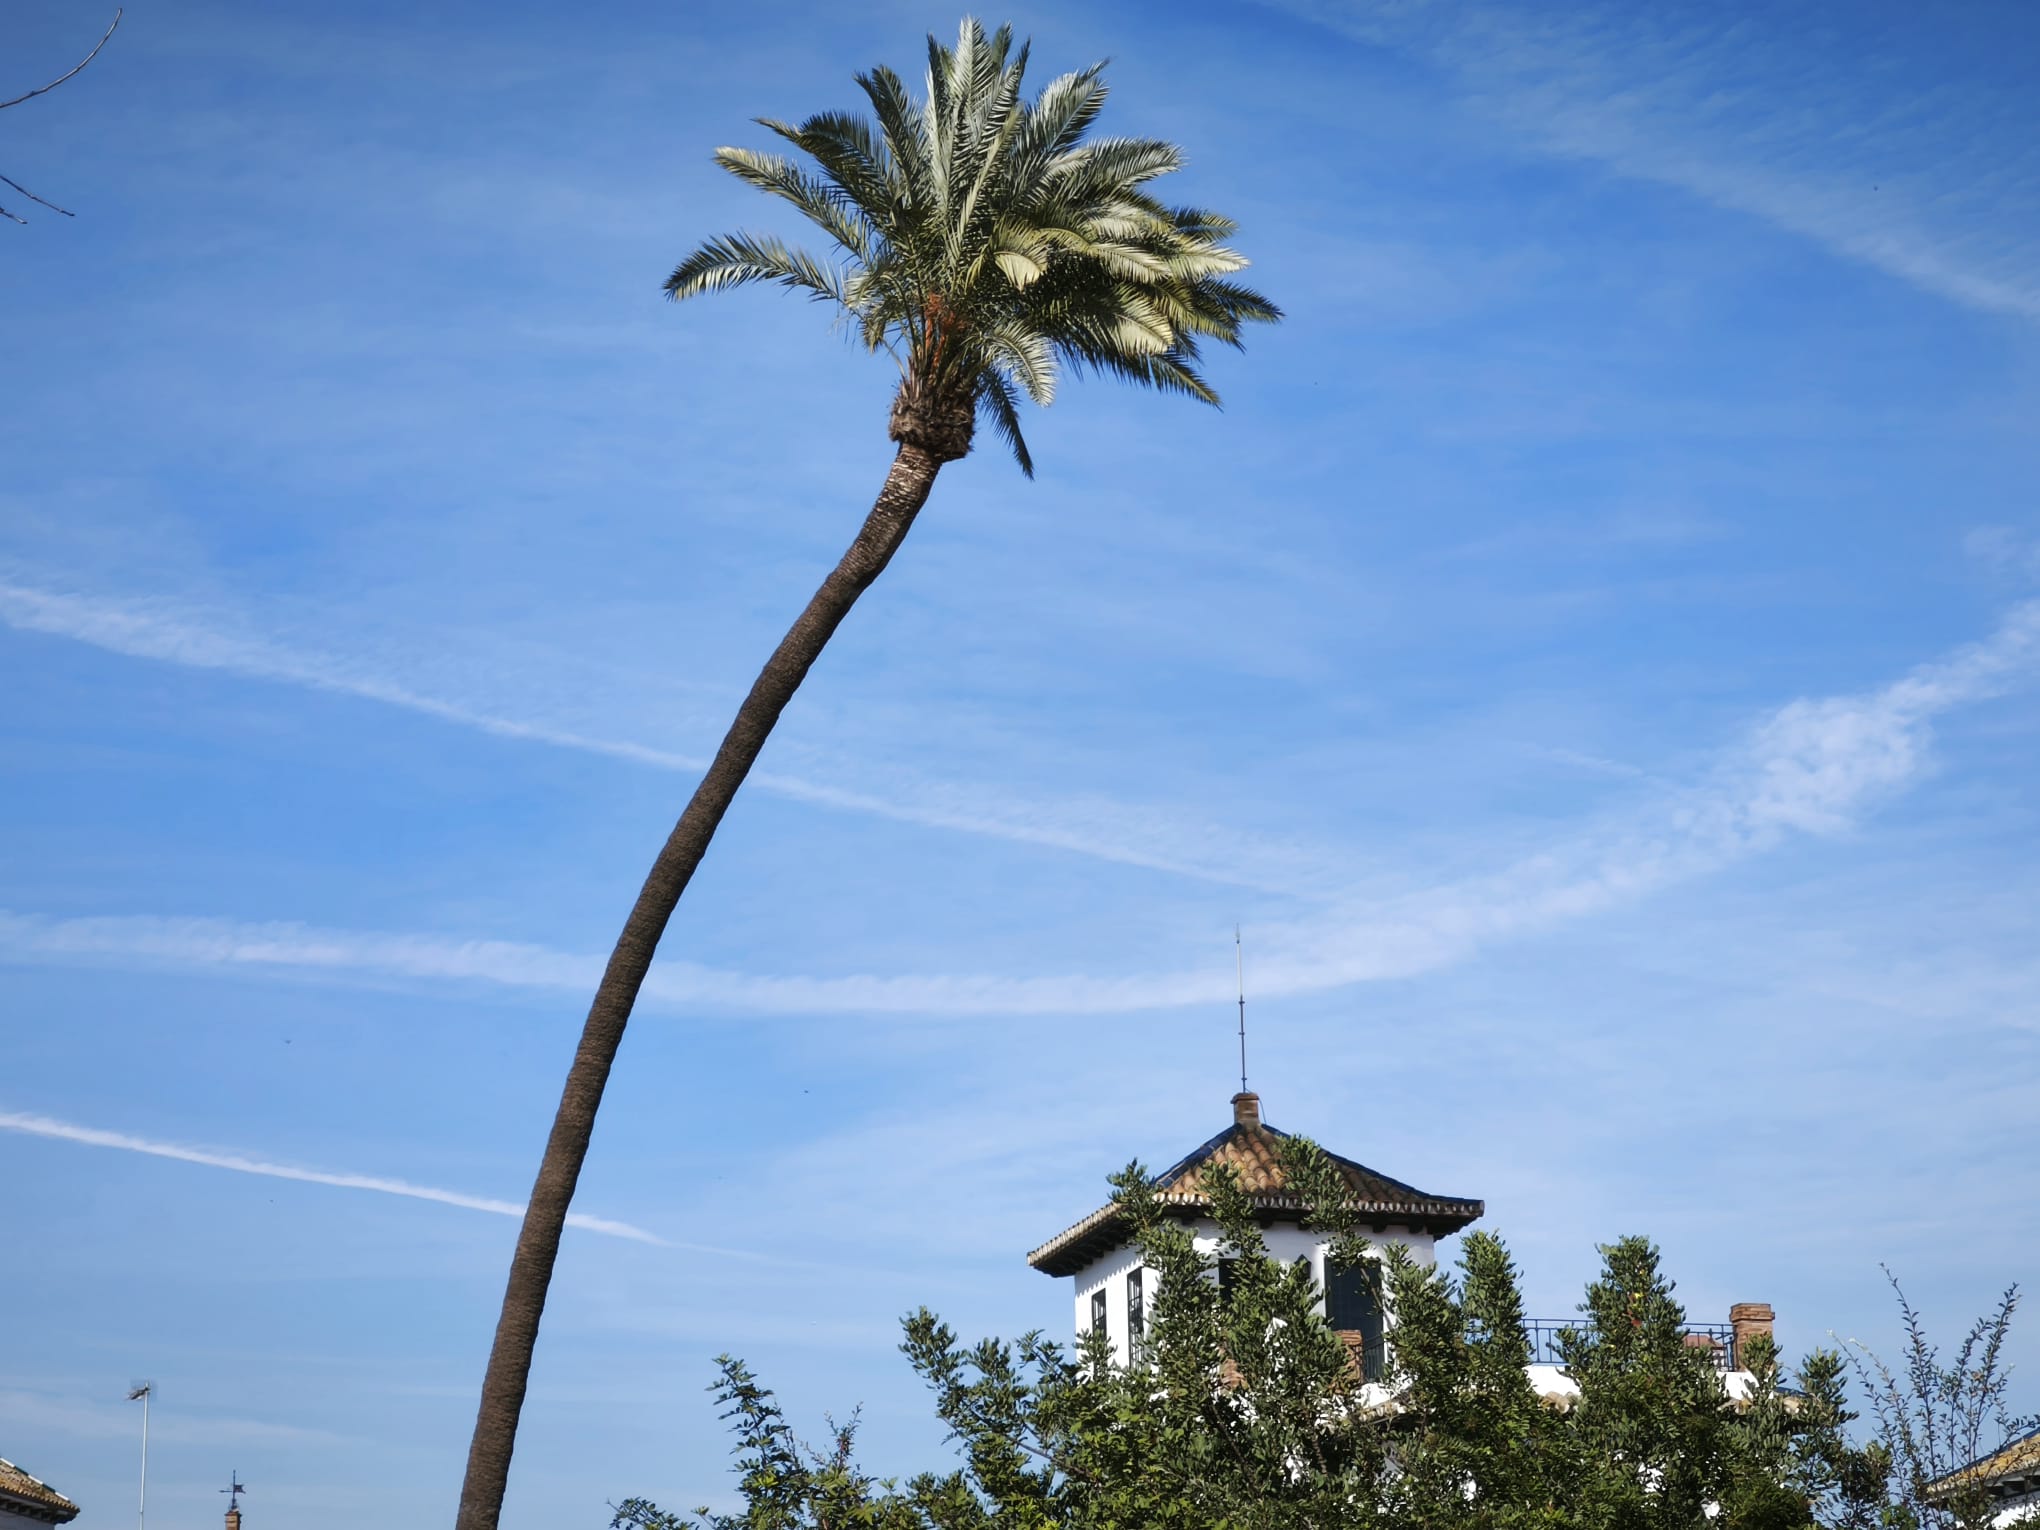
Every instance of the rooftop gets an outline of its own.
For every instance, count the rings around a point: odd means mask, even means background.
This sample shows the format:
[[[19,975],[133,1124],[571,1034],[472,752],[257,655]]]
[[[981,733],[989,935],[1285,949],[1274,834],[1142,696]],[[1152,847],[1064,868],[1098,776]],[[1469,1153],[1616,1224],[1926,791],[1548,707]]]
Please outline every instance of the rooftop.
[[[2040,1491],[2040,1428],[2036,1428],[2008,1442],[1996,1452],[1979,1459],[1931,1485],[1928,1491],[1930,1499],[1941,1500],[1973,1486],[1982,1486],[1994,1497],[2018,1496]]]
[[[1280,1162],[1280,1146],[1288,1135],[1261,1121],[1258,1095],[1244,1092],[1234,1097],[1235,1123],[1153,1178],[1161,1203],[1193,1214],[1211,1205],[1201,1186],[1204,1170],[1220,1164],[1232,1165],[1253,1206],[1274,1220],[1298,1220],[1307,1208],[1288,1191]],[[1440,1236],[1460,1230],[1480,1217],[1485,1209],[1481,1201],[1431,1195],[1347,1158],[1327,1152],[1353,1191],[1362,1219],[1378,1231],[1396,1225]],[[1129,1222],[1117,1206],[1108,1203],[1028,1254],[1029,1265],[1052,1276],[1073,1275],[1102,1254],[1128,1241]]]
[[[0,1507],[20,1516],[63,1525],[77,1516],[79,1507],[63,1495],[7,1460],[0,1458]]]

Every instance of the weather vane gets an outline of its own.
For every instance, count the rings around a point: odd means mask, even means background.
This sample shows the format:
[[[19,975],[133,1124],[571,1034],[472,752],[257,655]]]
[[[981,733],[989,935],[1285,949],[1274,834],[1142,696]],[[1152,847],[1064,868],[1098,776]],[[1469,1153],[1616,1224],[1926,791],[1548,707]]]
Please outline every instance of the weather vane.
[[[230,1494],[230,1512],[238,1512],[238,1496],[247,1490],[245,1486],[238,1481],[238,1471],[230,1471],[230,1487],[219,1491]]]

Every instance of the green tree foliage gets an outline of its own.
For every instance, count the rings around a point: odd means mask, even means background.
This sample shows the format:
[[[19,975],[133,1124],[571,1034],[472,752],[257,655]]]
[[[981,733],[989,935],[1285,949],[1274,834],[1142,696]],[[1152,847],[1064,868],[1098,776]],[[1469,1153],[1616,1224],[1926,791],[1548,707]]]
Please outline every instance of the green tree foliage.
[[[1464,1238],[1455,1271],[1422,1268],[1398,1245],[1372,1249],[1358,1234],[1349,1190],[1315,1145],[1295,1137],[1283,1144],[1288,1181],[1330,1243],[1330,1262],[1367,1270],[1396,1319],[1386,1370],[1374,1384],[1318,1312],[1323,1298],[1307,1266],[1271,1257],[1246,1196],[1223,1166],[1204,1180],[1223,1239],[1215,1254],[1200,1254],[1187,1227],[1167,1214],[1138,1163],[1112,1181],[1159,1288],[1130,1364],[1118,1364],[1102,1333],[1067,1346],[1035,1334],[968,1345],[926,1309],[906,1318],[903,1348],[959,1451],[953,1470],[901,1480],[871,1477],[854,1464],[854,1428],[832,1428],[827,1448],[804,1448],[743,1363],[724,1357],[718,1393],[736,1434],[740,1509],[675,1517],[639,1499],[618,1508],[615,1530],[832,1530],[853,1525],[920,1530],[1324,1530],[1355,1525],[1443,1530],[1847,1530],[1884,1524],[1886,1460],[1848,1444],[1840,1356],[1816,1352],[1787,1386],[1768,1340],[1747,1346],[1756,1387],[1740,1406],[1730,1402],[1710,1351],[1687,1341],[1684,1314],[1649,1242],[1633,1237],[1604,1248],[1604,1266],[1561,1344],[1578,1396],[1561,1409],[1533,1390],[1517,1271],[1500,1239],[1480,1232]]]
[[[2009,1372],[2002,1355],[2020,1293],[2016,1284],[2003,1293],[1995,1309],[1972,1324],[1952,1357],[1944,1358],[1894,1275],[1887,1269],[1905,1337],[1902,1359],[1896,1369],[1861,1343],[1851,1347],[1847,1360],[1867,1396],[1877,1426],[1894,1501],[1892,1521],[1904,1530],[1986,1530],[1997,1510],[1984,1475],[1964,1470],[2017,1434],[2040,1426],[2040,1417],[2014,1418],[2009,1408]]]

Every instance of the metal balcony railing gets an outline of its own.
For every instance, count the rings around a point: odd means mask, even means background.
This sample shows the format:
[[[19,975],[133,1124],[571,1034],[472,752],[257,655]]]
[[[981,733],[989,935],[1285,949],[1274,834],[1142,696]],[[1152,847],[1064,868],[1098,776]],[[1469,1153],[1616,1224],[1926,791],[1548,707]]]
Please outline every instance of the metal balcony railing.
[[[1734,1329],[1728,1324],[1686,1324],[1684,1330],[1686,1343],[1691,1347],[1708,1351],[1715,1368],[1725,1372],[1738,1370]],[[1559,1334],[1569,1330],[1580,1330],[1582,1325],[1579,1319],[1556,1320],[1526,1319],[1524,1325],[1530,1348],[1531,1364],[1563,1365],[1564,1359],[1559,1342]]]
[[[1705,1352],[1715,1368],[1724,1373],[1739,1369],[1733,1325],[1689,1323],[1682,1328],[1687,1346]],[[1529,1364],[1560,1366],[1566,1364],[1559,1336],[1568,1331],[1579,1331],[1582,1325],[1579,1319],[1525,1319],[1524,1327],[1529,1346]],[[1358,1330],[1339,1330],[1339,1334],[1368,1382],[1385,1380],[1388,1336],[1369,1337]],[[1470,1337],[1477,1337],[1477,1328],[1470,1324]]]

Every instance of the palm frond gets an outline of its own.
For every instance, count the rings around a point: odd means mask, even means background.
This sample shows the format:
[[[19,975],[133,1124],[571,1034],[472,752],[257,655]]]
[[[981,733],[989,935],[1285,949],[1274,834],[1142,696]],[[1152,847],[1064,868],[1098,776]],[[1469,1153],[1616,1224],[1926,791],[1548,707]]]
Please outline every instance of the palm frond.
[[[1045,271],[1045,263],[1029,251],[995,247],[990,253],[991,258],[1016,290],[1023,290],[1041,277]]]
[[[1053,402],[1057,380],[1057,368],[1054,343],[1032,326],[1009,319],[982,327],[979,339],[993,370],[1020,387],[1037,406],[1046,407]]]
[[[1108,92],[1101,78],[1103,63],[1064,75],[1046,85],[1028,110],[1025,129],[1014,145],[1016,156],[1026,162],[1045,161],[1073,149],[1102,109]]]
[[[977,400],[980,413],[988,419],[996,433],[1007,445],[1025,477],[1032,479],[1034,475],[1033,462],[1022,431],[1017,404],[1011,386],[999,372],[993,370],[986,373],[980,384]]]
[[[848,113],[825,113],[812,116],[796,126],[763,117],[758,121],[813,159],[840,196],[871,219],[880,218],[899,201],[902,187],[883,140],[873,133],[868,120]]]
[[[1152,180],[1182,168],[1182,151],[1175,145],[1152,139],[1113,138],[1093,140],[1058,157],[1052,173],[1057,180],[1073,182],[1086,188],[1114,187],[1132,191]]]
[[[1171,218],[1177,232],[1186,238],[1199,239],[1220,239],[1228,237],[1237,231],[1236,221],[1207,209],[1193,208],[1177,208],[1171,210]]]
[[[898,75],[881,65],[855,79],[871,102],[880,133],[892,162],[897,166],[907,190],[906,215],[926,218],[937,205],[922,127],[923,109],[912,100]]]
[[[790,248],[776,238],[738,233],[713,237],[684,259],[664,284],[665,295],[677,301],[708,292],[723,290],[758,281],[775,281],[794,290],[805,290],[819,300],[828,300],[847,307],[842,282],[835,271],[804,251]]]
[[[746,149],[726,147],[716,150],[715,159],[720,166],[747,183],[791,204],[854,258],[869,259],[873,246],[873,234],[868,217],[837,189],[804,173],[784,156]]]
[[[1019,60],[999,77],[995,92],[975,114],[970,152],[974,167],[970,183],[954,213],[955,242],[960,250],[978,229],[979,208],[987,202],[987,194],[1011,169],[1008,150],[1023,124],[1020,96],[1027,50],[1023,46]],[[987,209],[995,216],[998,209]]]
[[[1221,398],[1200,375],[1181,352],[1173,354],[1138,358],[1114,354],[1102,354],[1092,363],[1097,370],[1164,392],[1179,393],[1214,406],[1221,405]]]
[[[1282,310],[1253,289],[1219,279],[1206,279],[1190,290],[1182,326],[1187,330],[1219,339],[1237,349],[1243,348],[1242,326],[1248,322],[1275,323],[1284,317]]]

